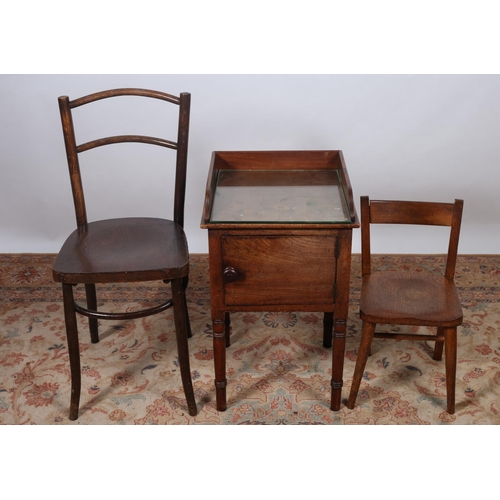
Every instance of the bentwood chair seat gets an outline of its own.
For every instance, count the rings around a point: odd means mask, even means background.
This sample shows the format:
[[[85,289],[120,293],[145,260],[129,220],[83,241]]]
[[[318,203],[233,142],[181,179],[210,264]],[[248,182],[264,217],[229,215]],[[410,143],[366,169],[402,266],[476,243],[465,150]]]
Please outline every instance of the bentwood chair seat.
[[[180,279],[186,277],[189,271],[189,256],[186,236],[181,226],[173,221],[156,218],[125,218],[95,221],[75,230],[66,240],[58,255],[53,271],[58,281],[69,283],[113,283]]]
[[[447,411],[452,415],[455,411],[455,389],[457,346],[457,327],[463,323],[463,314],[454,279],[463,206],[463,200],[457,200],[453,203],[369,200],[366,196],[361,198],[362,280],[360,299],[360,317],[363,323],[360,345],[357,356],[352,384],[347,405],[350,409],[354,408],[366,364],[371,351],[372,338],[407,340],[435,341],[433,360],[441,360],[444,346],[445,352],[445,363],[447,402]],[[381,270],[371,272],[370,229],[371,224],[401,224],[446,226],[450,227],[450,234],[447,254],[443,260],[443,273],[431,271]],[[381,324],[418,326],[437,328],[436,334],[412,333],[401,333],[393,331],[376,331],[376,327]]]
[[[65,319],[71,372],[71,383],[70,420],[78,419],[81,385],[80,355],[76,316],[76,312],[88,317],[91,340],[94,344],[99,341],[98,320],[122,320],[139,318],[164,311],[173,305],[175,329],[181,377],[189,414],[193,416],[197,414],[189,362],[188,339],[191,335],[185,292],[188,283],[189,269],[189,256],[186,236],[183,230],[190,106],[190,93],[182,93],[179,97],[152,90],[130,88],[109,90],[88,95],[71,101],[65,96],[58,98],[76,216],[77,227],[64,243],[53,265],[53,279],[62,283]],[[80,167],[79,156],[88,150],[107,145],[132,142],[164,147],[175,151],[175,175],[173,220],[147,217],[133,217],[88,221]],[[142,135],[121,135],[101,138],[77,145],[73,120],[73,109],[101,100],[121,96],[147,98],[176,105],[178,109],[177,141]],[[147,282],[157,280],[171,284],[172,297],[146,309],[124,312],[98,312],[96,284],[110,283]],[[73,287],[79,284],[85,285],[86,307],[74,301]],[[147,167],[141,163],[141,170]]]

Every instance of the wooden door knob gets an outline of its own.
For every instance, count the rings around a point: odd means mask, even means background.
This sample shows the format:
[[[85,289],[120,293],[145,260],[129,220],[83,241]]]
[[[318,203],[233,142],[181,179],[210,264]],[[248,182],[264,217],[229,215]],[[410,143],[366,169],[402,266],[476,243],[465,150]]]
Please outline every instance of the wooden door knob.
[[[238,277],[238,274],[234,267],[229,266],[224,269],[223,274],[224,281],[230,283],[236,281]]]

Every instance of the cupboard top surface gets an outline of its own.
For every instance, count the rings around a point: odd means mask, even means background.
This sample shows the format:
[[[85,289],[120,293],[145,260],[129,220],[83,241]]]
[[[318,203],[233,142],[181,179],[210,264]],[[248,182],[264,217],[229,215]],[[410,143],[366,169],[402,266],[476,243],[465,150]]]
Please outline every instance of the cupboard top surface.
[[[338,170],[219,170],[216,183],[210,219],[210,223],[289,223],[293,224],[322,223],[352,223],[344,191]]]
[[[207,183],[201,227],[212,230],[269,229],[350,229],[359,227],[359,221],[354,204],[352,189],[343,156],[341,151],[311,151],[213,151]]]

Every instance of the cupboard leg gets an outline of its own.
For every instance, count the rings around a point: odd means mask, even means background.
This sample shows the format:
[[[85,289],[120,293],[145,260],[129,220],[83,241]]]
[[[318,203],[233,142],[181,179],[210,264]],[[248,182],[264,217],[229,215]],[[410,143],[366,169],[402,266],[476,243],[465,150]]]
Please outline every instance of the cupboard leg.
[[[332,361],[331,397],[331,408],[334,412],[340,410],[341,402],[341,394],[343,383],[342,375],[343,376],[344,355],[346,338],[346,331],[347,319],[336,319],[334,323],[333,344]]]
[[[225,325],[226,347],[230,347],[231,339],[230,341],[231,325],[230,313],[225,312]]]
[[[216,400],[216,406],[218,411],[226,411],[226,388],[227,384],[226,373],[226,343],[225,320],[221,319],[213,319],[213,342],[214,354],[215,376]]]
[[[332,348],[333,325],[334,317],[333,312],[325,312],[323,320],[323,347],[328,348]]]

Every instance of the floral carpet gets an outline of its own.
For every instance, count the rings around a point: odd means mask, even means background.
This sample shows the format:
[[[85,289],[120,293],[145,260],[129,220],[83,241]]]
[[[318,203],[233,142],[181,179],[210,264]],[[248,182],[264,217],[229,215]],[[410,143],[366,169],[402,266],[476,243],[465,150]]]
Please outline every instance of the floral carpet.
[[[78,317],[83,380],[79,419],[72,423],[68,418],[70,391],[70,375],[60,286],[51,280],[51,267],[55,256],[43,254],[0,254],[0,424],[247,424],[500,424],[500,255],[460,256],[457,264],[456,281],[464,312],[464,323],[458,330],[458,359],[455,415],[446,413],[444,362],[431,359],[433,343],[375,339],[355,408],[349,411],[345,405],[352,379],[361,326],[358,314],[360,279],[360,255],[353,255],[350,304],[341,409],[337,412],[330,411],[331,349],[322,348],[322,313],[240,313],[232,315],[231,346],[227,349],[228,407],[225,412],[216,412],[207,255],[192,255],[188,301],[193,337],[189,340],[192,376],[199,413],[195,418],[188,415],[178,367],[172,311],[136,320],[100,322],[100,343],[91,345],[87,319]],[[169,287],[159,283],[97,287],[99,306],[108,311],[127,311],[155,303],[169,294]],[[442,257],[430,255],[374,256],[374,268],[389,268],[395,264],[423,271],[441,266]],[[75,296],[82,301],[83,292],[78,288]]]

